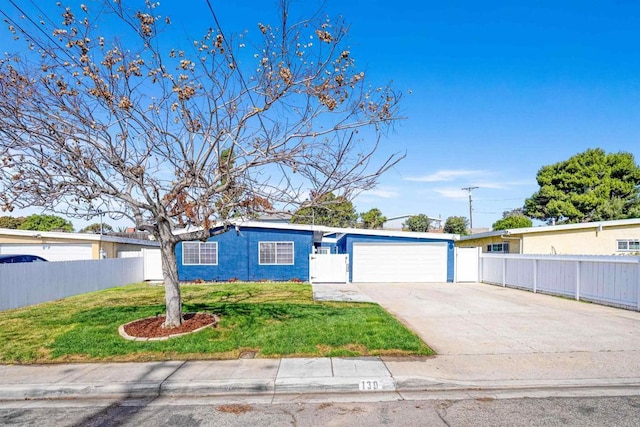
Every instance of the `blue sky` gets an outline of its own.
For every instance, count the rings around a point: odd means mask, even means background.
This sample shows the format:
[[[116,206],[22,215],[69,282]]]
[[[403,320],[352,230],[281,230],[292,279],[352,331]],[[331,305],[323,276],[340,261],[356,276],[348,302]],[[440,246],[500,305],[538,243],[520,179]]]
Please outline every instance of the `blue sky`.
[[[507,209],[519,207],[537,188],[534,176],[541,166],[563,160],[590,147],[601,147],[608,151],[628,151],[640,158],[640,25],[640,6],[637,2],[543,1],[511,2],[442,2],[398,1],[391,10],[382,4],[369,8],[362,2],[344,3],[346,17],[353,16],[354,55],[358,54],[358,44],[376,76],[388,72],[398,86],[411,89],[413,94],[406,98],[405,112],[408,118],[390,138],[389,145],[407,150],[407,158],[383,179],[377,193],[355,200],[360,211],[378,205],[386,215],[423,212],[433,216],[468,215],[468,197],[461,187],[478,186],[474,193],[474,227],[489,227]],[[371,27],[370,22],[382,23]]]
[[[407,153],[405,159],[380,179],[379,187],[357,197],[354,202],[359,213],[377,206],[387,216],[423,213],[434,216],[468,215],[468,195],[461,188],[475,185],[473,227],[488,227],[501,216],[502,211],[519,207],[537,188],[535,176],[541,166],[558,162],[586,149],[600,147],[609,152],[628,151],[640,157],[640,2],[625,0],[597,1],[437,1],[399,0],[394,1],[326,0],[323,9],[330,15],[342,14],[351,25],[350,42],[352,54],[374,82],[385,83],[393,79],[393,85],[406,93],[401,110],[407,119],[397,124],[380,149],[380,158],[395,152]],[[235,2],[211,1],[225,33],[254,30],[256,21],[264,21],[278,1],[270,0]],[[205,1],[174,2],[165,0],[160,8],[188,33],[197,35],[212,22]],[[291,17],[295,19],[320,3],[312,1],[293,1]],[[74,219],[77,229],[84,223]]]

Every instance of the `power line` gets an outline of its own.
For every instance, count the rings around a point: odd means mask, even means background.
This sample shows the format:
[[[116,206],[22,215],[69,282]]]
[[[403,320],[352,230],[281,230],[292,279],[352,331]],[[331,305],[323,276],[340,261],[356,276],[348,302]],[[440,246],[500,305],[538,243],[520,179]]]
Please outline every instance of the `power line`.
[[[487,202],[504,201],[523,200],[527,198],[525,197],[519,197],[515,198],[497,199],[486,199],[482,198],[478,200],[476,201],[478,202]]]

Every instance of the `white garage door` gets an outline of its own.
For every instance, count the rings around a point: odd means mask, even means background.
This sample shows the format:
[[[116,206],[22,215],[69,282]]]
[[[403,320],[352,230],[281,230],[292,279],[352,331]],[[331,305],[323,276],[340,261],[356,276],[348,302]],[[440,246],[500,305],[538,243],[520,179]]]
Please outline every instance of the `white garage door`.
[[[447,242],[441,242],[428,243],[353,243],[353,282],[443,282],[447,282]]]
[[[49,261],[60,261],[83,260],[92,259],[92,244],[64,244],[46,243],[44,244],[0,244],[0,254],[25,254],[41,256]]]

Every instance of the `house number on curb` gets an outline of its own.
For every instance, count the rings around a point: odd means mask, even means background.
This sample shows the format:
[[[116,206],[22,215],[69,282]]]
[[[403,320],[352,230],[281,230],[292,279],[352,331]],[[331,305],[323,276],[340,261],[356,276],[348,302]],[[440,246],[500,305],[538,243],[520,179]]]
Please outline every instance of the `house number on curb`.
[[[382,386],[379,381],[375,380],[363,380],[359,382],[359,390],[362,391],[373,391],[382,389]]]

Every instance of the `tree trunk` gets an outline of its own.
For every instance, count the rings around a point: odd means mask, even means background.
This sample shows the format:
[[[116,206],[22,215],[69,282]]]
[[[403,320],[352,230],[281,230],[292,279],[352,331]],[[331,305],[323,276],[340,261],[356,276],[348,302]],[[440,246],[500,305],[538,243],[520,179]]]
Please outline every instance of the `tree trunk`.
[[[161,247],[161,251],[162,267],[164,279],[166,310],[166,319],[163,326],[166,328],[176,327],[181,325],[183,321],[182,310],[182,304],[180,286],[177,270],[177,264],[175,251],[176,243],[168,239],[160,239]]]

